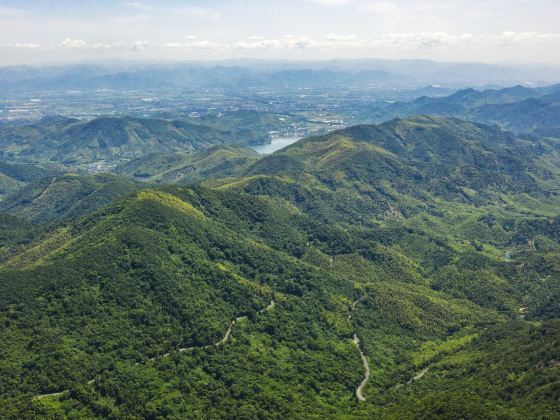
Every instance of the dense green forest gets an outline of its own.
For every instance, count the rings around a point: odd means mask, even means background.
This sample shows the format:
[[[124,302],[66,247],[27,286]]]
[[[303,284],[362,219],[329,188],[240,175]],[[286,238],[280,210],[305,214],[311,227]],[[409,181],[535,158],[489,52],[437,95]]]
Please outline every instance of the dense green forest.
[[[3,199],[7,195],[14,193],[29,183],[46,177],[57,175],[62,173],[62,170],[52,165],[47,164],[37,165],[21,163],[12,163],[0,160],[0,199]]]
[[[196,156],[168,155],[146,173],[149,181],[179,180],[189,185],[146,185],[109,175],[61,177],[64,193],[50,195],[48,185],[31,183],[2,206],[15,215],[0,214],[0,352],[0,417],[7,418],[556,418],[560,416],[560,160],[557,141],[520,138],[494,127],[454,119],[418,116],[380,124],[357,126],[301,141],[262,159],[241,148],[215,148]],[[143,174],[149,161],[140,160],[122,168],[122,174]],[[166,177],[190,165],[196,168],[196,178]],[[360,351],[367,361],[369,376],[364,383],[366,372]],[[363,402],[356,391],[363,382]]]
[[[150,154],[119,165],[114,169],[117,174],[129,176],[137,180],[154,183],[176,183],[185,184],[212,178],[229,177],[240,173],[260,158],[259,154],[251,149],[244,147],[228,145],[224,146],[215,146],[193,153],[159,154]]]
[[[36,180],[8,195],[0,203],[0,210],[17,215],[35,223],[41,223],[54,222],[59,220],[75,218],[109,204],[116,198],[138,189],[140,184],[127,178],[109,174],[84,175],[80,174],[66,174],[61,176],[47,177]]]

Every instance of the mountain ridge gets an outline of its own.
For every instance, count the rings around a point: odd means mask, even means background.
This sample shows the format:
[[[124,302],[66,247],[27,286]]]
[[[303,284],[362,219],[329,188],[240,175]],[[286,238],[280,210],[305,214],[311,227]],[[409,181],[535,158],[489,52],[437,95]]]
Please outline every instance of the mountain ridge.
[[[36,124],[0,128],[0,145],[2,149],[0,156],[5,159],[15,159],[39,162],[48,161],[58,162],[68,165],[82,165],[99,161],[120,162],[152,153],[170,153],[196,151],[215,145],[233,144],[244,145],[267,142],[269,138],[269,131],[281,122],[254,112],[239,111],[220,118],[209,118],[172,120],[149,118],[104,116],[84,121],[71,118],[44,118]],[[244,124],[251,125],[255,129],[247,129]]]
[[[558,137],[558,126],[560,126],[559,101],[560,85],[553,85],[540,88],[528,88],[519,86],[497,90],[489,90],[479,91],[472,88],[458,91],[448,96],[442,97],[422,97],[410,102],[398,102],[380,107],[373,111],[376,120],[385,120],[395,117],[405,117],[417,114],[427,114],[445,117],[453,117],[490,124],[496,124],[505,129],[513,131],[517,134],[532,135],[536,137]]]

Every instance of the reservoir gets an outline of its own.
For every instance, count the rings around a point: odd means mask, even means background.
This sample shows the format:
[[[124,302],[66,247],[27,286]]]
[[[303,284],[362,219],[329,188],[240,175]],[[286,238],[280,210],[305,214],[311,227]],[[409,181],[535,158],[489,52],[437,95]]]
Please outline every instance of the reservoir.
[[[270,154],[285,147],[292,144],[301,139],[300,137],[279,137],[272,140],[270,144],[253,145],[249,147],[254,150],[260,154]]]

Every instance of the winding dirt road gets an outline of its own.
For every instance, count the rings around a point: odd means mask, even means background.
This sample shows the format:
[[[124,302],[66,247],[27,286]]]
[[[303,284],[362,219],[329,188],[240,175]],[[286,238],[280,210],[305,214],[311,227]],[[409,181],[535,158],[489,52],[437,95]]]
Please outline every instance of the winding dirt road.
[[[356,306],[363,298],[363,297],[359,299],[352,303],[350,311],[350,313],[347,318],[349,321],[352,317],[352,313],[354,310]]]
[[[357,347],[361,357],[365,371],[364,378],[359,385],[356,390],[356,395],[359,401],[366,401],[365,397],[363,396],[362,392],[368,381],[369,380],[370,372],[369,364],[367,360],[360,347],[360,340],[354,332],[353,341],[356,346]]]
[[[246,316],[242,316],[236,318],[230,322],[229,326],[224,335],[222,339],[215,343],[207,345],[201,346],[196,346],[178,349],[179,352],[184,352],[196,349],[204,349],[212,347],[218,347],[226,343],[229,339],[231,335],[232,330],[236,323],[248,318]],[[44,398],[49,397],[59,396],[68,391],[64,390],[59,392],[39,395],[34,397],[36,399],[40,399]],[[271,300],[270,304],[266,307],[258,311],[259,315],[260,314],[267,312],[271,310],[275,307],[275,301]],[[161,356],[149,359],[149,361],[155,361],[164,358],[169,357],[172,353],[166,353]],[[89,381],[88,380],[87,384],[92,384],[96,381],[93,379]],[[140,363],[136,363],[137,366]]]
[[[226,343],[229,339],[231,335],[233,327],[235,326],[235,324],[247,318],[247,316],[238,317],[231,321],[222,339],[215,343],[202,346],[196,346],[180,348],[176,351],[181,352],[185,352],[190,351],[196,349],[204,349],[212,347],[218,347]],[[275,302],[273,299],[270,304],[266,307],[258,311],[259,314],[269,311],[275,307]],[[158,357],[152,358],[151,357],[150,361],[154,361],[163,358],[169,357],[172,353],[166,353]]]
[[[356,346],[358,350],[363,363],[365,373],[363,379],[358,386],[356,390],[356,396],[359,401],[366,401],[365,397],[364,397],[362,392],[364,388],[369,380],[370,372],[369,364],[367,359],[364,354],[360,346],[360,340],[355,332],[353,335],[353,342]],[[350,313],[346,319],[351,320],[352,314],[357,304],[364,299],[366,295],[365,295],[351,304]]]

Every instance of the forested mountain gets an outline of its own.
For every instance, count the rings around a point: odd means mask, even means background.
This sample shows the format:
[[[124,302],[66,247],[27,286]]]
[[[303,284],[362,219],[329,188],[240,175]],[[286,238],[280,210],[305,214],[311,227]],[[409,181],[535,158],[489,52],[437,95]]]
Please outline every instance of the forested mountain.
[[[22,249],[28,246],[35,241],[40,241],[44,232],[48,233],[48,228],[41,226],[35,225],[24,219],[2,212],[0,212],[0,262],[3,262],[15,255]]]
[[[0,210],[19,216],[36,223],[45,223],[74,218],[110,204],[116,198],[138,189],[141,185],[127,178],[108,174],[87,175],[67,174],[68,175],[42,178],[29,184],[4,198],[0,203]]]
[[[10,163],[5,161],[0,161],[0,199],[5,195],[16,191],[30,182],[41,178],[60,174],[63,170],[51,166],[27,164]]]
[[[435,115],[447,117],[455,117],[492,124],[499,124],[502,128],[522,134],[531,134],[537,136],[560,137],[560,85],[546,87],[533,89],[520,86],[498,90],[491,90],[479,91],[472,89],[462,90],[445,97],[421,97],[411,102],[399,102],[376,108],[373,114],[377,120],[384,120],[399,116],[404,117],[418,114]]]
[[[46,117],[36,124],[0,128],[0,157],[6,159],[16,159],[40,162],[51,161],[76,165],[101,161],[116,162],[140,157],[152,153],[166,154],[199,150],[215,145],[231,144],[246,145],[256,143],[264,143],[269,140],[269,131],[276,129],[283,124],[277,116],[263,115],[256,112],[240,111],[221,117],[209,117],[198,119],[169,120],[126,117],[101,117],[87,121],[61,117]]]
[[[478,108],[472,111],[472,118],[481,121],[500,124],[505,128],[514,131],[522,133],[527,133],[537,137],[543,136],[548,137],[560,137],[560,87],[556,92],[537,98],[531,98],[517,102],[505,104],[489,104]]]
[[[132,177],[138,180],[160,183],[178,183],[183,184],[206,179],[232,176],[240,173],[259,159],[260,155],[251,149],[237,146],[216,146],[188,154],[177,153],[169,155],[153,154],[129,161],[116,167],[115,173]]]
[[[0,267],[0,378],[0,413],[7,418],[52,417],[297,418],[324,417],[453,418],[467,415],[473,418],[555,418],[560,410],[560,323],[560,215],[560,161],[555,141],[524,140],[494,127],[445,118],[416,117],[350,128],[302,141],[260,160],[244,149],[214,148],[196,157],[171,156],[151,165],[149,160],[133,161],[121,171],[176,181],[175,165],[181,169],[208,159],[210,174],[227,177],[185,187],[163,186],[134,192],[77,219],[75,211],[61,212],[53,219],[74,218],[34,233],[34,226],[19,220],[17,233],[7,239],[5,258]],[[242,163],[221,171],[222,154],[242,156]],[[198,178],[206,177],[206,170],[195,169]]]
[[[363,125],[300,141],[278,153],[263,158],[248,169],[247,175],[255,174],[280,175],[285,174],[312,173],[319,182],[332,186],[333,192],[354,190],[360,193],[367,190],[368,200],[373,205],[384,204],[378,211],[387,211],[387,205],[394,203],[405,210],[417,205],[425,212],[425,203],[432,195],[443,199],[482,204],[496,202],[501,194],[516,193],[547,194],[541,190],[541,182],[559,182],[558,173],[540,161],[543,156],[556,150],[556,143],[538,143],[521,139],[496,127],[438,117],[418,116],[405,119],[397,119],[378,125]],[[348,207],[340,206],[343,212],[350,211]],[[349,196],[340,200],[354,200]],[[420,204],[410,199],[421,200]],[[359,217],[359,211],[352,217]]]

